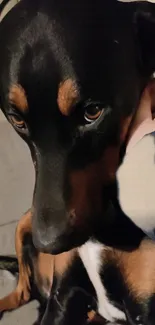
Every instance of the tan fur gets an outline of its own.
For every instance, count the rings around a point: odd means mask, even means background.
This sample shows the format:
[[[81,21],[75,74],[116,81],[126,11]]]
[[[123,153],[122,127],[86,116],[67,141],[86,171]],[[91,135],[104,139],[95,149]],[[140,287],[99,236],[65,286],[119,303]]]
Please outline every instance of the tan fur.
[[[0,300],[0,311],[11,310],[15,309],[28,302],[30,298],[31,288],[30,281],[31,271],[29,265],[24,264],[22,259],[23,253],[23,238],[26,233],[32,233],[32,213],[30,209],[26,214],[23,215],[19,222],[17,226],[15,240],[16,251],[18,260],[19,270],[19,278],[17,286],[15,290],[7,296]],[[76,253],[75,248],[74,250],[55,256],[49,254],[39,253],[37,259],[33,260],[34,272],[34,280],[37,287],[41,294],[48,297],[50,293],[53,282],[53,278],[54,270],[57,274],[62,275],[66,271],[73,259]]]
[[[58,106],[62,114],[67,116],[70,115],[71,111],[76,103],[77,103],[79,97],[79,93],[78,88],[75,82],[71,79],[68,79],[60,83],[58,92],[58,96],[57,100]]]
[[[25,91],[21,85],[12,85],[10,89],[9,96],[9,102],[17,108],[23,113],[27,111],[28,109],[28,103]]]
[[[32,233],[32,214],[30,209],[25,215],[23,215],[18,224],[16,232],[15,240],[16,252],[18,260],[19,270],[19,278],[18,283],[16,289],[12,293],[0,300],[0,311],[11,310],[15,309],[28,302],[30,298],[30,293],[31,289],[30,280],[31,273],[29,265],[25,265],[22,260],[23,246],[23,238],[25,233]],[[54,256],[46,254],[39,253],[37,261],[34,261],[34,272],[35,282],[39,290],[43,294],[49,294],[52,284],[53,278],[54,260]]]
[[[54,265],[54,261],[55,257],[54,256],[49,254],[39,253],[37,261],[34,261],[35,280],[37,287],[42,295],[47,296],[50,294],[51,288],[53,283]]]
[[[93,310],[92,309],[89,313],[88,311],[88,321],[91,322],[94,318],[96,314],[97,313]]]
[[[64,273],[71,264],[76,254],[76,250],[74,248],[73,250],[63,253],[59,255],[55,256],[55,270],[56,274],[61,275]]]
[[[104,252],[103,259],[105,262],[112,261],[117,265],[123,277],[125,283],[136,299],[140,300],[148,297],[155,292],[155,243],[148,239],[144,239],[140,245],[139,248],[131,252],[108,249]]]
[[[29,266],[23,264],[22,259],[22,250],[23,246],[22,242],[23,234],[27,232],[31,232],[31,212],[30,210],[24,215],[23,216],[18,224],[16,231],[15,244],[19,267],[19,277],[17,286],[15,290],[10,294],[4,298],[0,300],[0,311],[11,310],[16,308],[24,304],[29,301],[30,297],[30,276],[31,274]]]

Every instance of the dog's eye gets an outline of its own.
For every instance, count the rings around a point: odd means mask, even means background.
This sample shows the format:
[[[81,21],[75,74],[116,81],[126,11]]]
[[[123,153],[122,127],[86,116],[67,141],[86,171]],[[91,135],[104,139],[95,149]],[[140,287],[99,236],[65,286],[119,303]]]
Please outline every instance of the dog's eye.
[[[18,128],[21,129],[25,128],[26,126],[24,121],[18,116],[13,115],[9,117],[11,118],[10,119],[13,125]]]
[[[93,122],[100,116],[103,111],[103,107],[102,109],[99,105],[90,105],[86,107],[84,116],[85,120],[89,123]]]
[[[17,131],[24,133],[25,133],[26,129],[27,131],[27,126],[25,122],[24,121],[20,116],[16,115],[9,115],[9,119],[10,121]]]

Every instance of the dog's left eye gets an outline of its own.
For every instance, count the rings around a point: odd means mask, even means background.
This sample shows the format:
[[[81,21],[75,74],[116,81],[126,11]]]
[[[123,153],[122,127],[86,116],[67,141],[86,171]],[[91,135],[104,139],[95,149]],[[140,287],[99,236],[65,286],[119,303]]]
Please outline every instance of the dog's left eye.
[[[84,117],[87,122],[90,123],[94,122],[99,117],[103,111],[103,107],[101,107],[98,105],[90,105],[86,107]]]
[[[17,131],[24,133],[27,131],[27,126],[23,119],[19,116],[17,115],[9,115],[9,119],[10,121]]]

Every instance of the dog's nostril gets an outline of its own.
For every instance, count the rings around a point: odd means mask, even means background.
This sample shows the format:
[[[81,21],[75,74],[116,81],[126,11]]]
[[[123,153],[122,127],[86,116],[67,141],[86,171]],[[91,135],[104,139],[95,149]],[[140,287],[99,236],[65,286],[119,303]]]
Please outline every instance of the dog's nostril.
[[[36,248],[41,251],[43,250],[45,245],[44,244],[40,235],[40,232],[38,235],[38,231],[35,233],[33,233],[33,243],[35,247]]]
[[[74,225],[76,221],[76,212],[74,209],[70,211],[69,214],[69,222],[72,224],[70,225]]]
[[[69,216],[70,219],[73,220],[76,218],[76,213],[74,209],[70,211]]]

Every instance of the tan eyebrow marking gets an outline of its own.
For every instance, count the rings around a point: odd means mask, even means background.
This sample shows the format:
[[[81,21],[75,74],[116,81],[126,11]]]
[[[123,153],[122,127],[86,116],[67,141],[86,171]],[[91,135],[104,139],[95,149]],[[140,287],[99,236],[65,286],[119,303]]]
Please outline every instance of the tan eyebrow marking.
[[[67,116],[70,115],[71,111],[72,111],[73,107],[77,102],[79,98],[79,92],[78,87],[75,81],[71,79],[68,79],[60,83],[58,91],[57,103],[58,103],[59,110],[60,110],[62,114]]]
[[[28,103],[26,95],[24,88],[20,85],[19,84],[15,85],[15,84],[11,86],[9,93],[9,102],[17,107],[20,111],[24,113],[25,112],[28,110]]]

